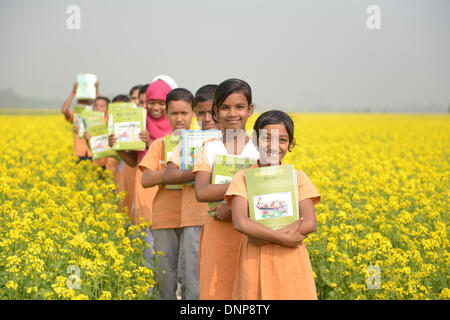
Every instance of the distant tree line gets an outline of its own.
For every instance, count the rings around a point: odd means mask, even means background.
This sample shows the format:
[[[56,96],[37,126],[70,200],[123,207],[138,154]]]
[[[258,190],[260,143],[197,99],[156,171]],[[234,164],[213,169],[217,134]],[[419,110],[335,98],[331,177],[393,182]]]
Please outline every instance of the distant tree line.
[[[17,108],[38,109],[43,108],[47,109],[60,108],[63,102],[62,100],[56,99],[51,100],[31,98],[25,98],[16,93],[13,89],[9,88],[7,89],[0,89],[0,107],[7,108]]]

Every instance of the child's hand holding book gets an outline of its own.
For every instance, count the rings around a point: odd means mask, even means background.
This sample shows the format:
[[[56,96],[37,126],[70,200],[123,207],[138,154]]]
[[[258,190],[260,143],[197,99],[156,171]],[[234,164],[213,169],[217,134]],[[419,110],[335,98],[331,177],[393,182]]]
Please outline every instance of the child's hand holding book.
[[[300,219],[279,230],[276,231],[280,233],[280,238],[282,238],[284,245],[290,247],[294,248],[301,244],[307,236],[304,235],[299,232],[299,229],[304,218],[300,218]],[[248,236],[249,243],[256,246],[260,246],[265,244],[272,243],[269,241],[260,239]]]
[[[108,143],[109,147],[113,147],[113,146],[117,141],[117,139],[114,134],[110,134],[108,137]]]
[[[90,140],[92,137],[93,136],[86,131],[84,134],[84,139],[86,140]]]
[[[284,245],[289,247],[294,248],[300,245],[307,236],[304,235],[300,233],[300,227],[303,221],[303,217],[300,217],[300,219],[281,229],[279,231],[283,233],[284,234],[283,239]]]
[[[144,130],[145,131],[140,131],[138,138],[146,143],[147,148],[149,148],[149,147],[152,142],[150,135],[148,131]]]

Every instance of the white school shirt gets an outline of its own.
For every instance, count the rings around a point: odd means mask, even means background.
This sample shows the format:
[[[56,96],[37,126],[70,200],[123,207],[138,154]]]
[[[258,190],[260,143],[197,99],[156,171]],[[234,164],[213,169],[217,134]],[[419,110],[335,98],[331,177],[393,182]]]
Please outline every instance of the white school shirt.
[[[207,159],[213,173],[216,155],[233,155],[228,153],[226,148],[222,140],[223,139],[215,139],[204,144],[204,148]],[[258,149],[250,138],[243,150],[241,154],[236,155],[236,156],[248,158],[256,160],[259,160],[260,155]]]

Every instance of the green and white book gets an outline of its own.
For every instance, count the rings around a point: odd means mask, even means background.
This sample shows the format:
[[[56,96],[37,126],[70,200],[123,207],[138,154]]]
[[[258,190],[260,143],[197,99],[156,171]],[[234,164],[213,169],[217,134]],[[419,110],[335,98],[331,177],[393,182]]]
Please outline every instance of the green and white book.
[[[97,76],[94,74],[79,74],[77,77],[77,84],[78,82],[76,93],[76,98],[79,99],[95,99],[96,97],[96,89],[95,84],[97,81]]]
[[[117,108],[119,109],[113,110],[109,116],[108,125],[108,129],[109,133],[114,133],[117,140],[113,147],[114,150],[146,150],[146,144],[144,141],[140,140],[138,136],[140,132],[145,130],[147,113],[145,108]]]
[[[99,125],[104,124],[104,116],[102,112],[98,111],[97,111],[86,110],[81,113],[80,120],[80,124],[79,128],[78,133],[79,138],[83,138],[84,134],[87,130],[88,127],[91,127]]]
[[[103,123],[104,124],[100,124],[88,127],[88,131],[91,136],[89,140],[89,145],[92,152],[92,158],[93,160],[102,158],[107,157],[115,156],[116,152],[108,145],[108,128],[107,124]]]
[[[108,114],[109,114],[114,111],[119,109],[128,108],[137,108],[137,107],[134,103],[128,102],[116,102],[112,103],[109,103],[108,106]]]
[[[81,117],[82,112],[88,110],[88,111],[92,110],[92,107],[87,105],[74,105],[73,110],[73,126],[78,128],[80,127]]]
[[[174,150],[180,141],[182,136],[178,135],[166,135],[164,139],[164,145],[165,157],[164,161],[167,165],[167,163],[171,156]],[[181,190],[182,188],[182,184],[178,184],[172,185],[167,184],[165,187],[169,190]]]
[[[124,102],[117,102],[113,103],[109,103],[108,106],[108,128],[109,134],[113,133],[114,131],[113,123],[114,123],[113,119],[113,115],[114,111],[121,109],[133,108],[137,108],[137,107],[134,103]]]
[[[184,130],[182,133],[181,161],[181,169],[186,170],[191,170],[193,169],[197,152],[201,147],[205,141],[215,138],[221,138],[221,131],[217,130]]]
[[[283,164],[285,165],[270,166],[250,169],[246,169],[245,174],[248,197],[250,219],[254,220],[274,230],[280,229],[290,224],[299,219],[299,200],[297,174],[292,164]]]
[[[240,170],[248,168],[253,164],[257,163],[257,159],[253,159],[239,156],[235,155],[231,155],[217,154],[215,160],[212,176],[211,183],[214,184],[222,184],[231,183],[232,179]],[[209,209],[219,203],[223,203],[226,201],[221,201],[217,202],[210,202],[208,205]],[[207,213],[212,216],[215,214],[212,212]]]

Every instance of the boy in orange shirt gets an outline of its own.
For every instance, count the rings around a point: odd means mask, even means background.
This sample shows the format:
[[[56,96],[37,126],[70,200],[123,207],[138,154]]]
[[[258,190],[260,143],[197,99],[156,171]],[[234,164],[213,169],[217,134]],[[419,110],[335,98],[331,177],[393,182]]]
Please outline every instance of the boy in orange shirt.
[[[155,251],[161,251],[165,255],[158,257],[157,262],[156,276],[159,286],[160,299],[167,300],[173,300],[177,299],[177,279],[179,276],[179,260],[180,240],[183,230],[181,227],[181,210],[182,190],[168,190],[163,182],[163,178],[166,168],[165,161],[164,137],[160,137],[153,141],[144,157],[138,166],[142,172],[142,186],[145,188],[159,186],[153,201],[152,227]],[[172,134],[177,130],[189,129],[193,115],[193,96],[188,90],[181,88],[171,90],[168,94],[165,101],[166,105],[166,115],[173,129]]]
[[[198,252],[200,235],[202,227],[206,221],[207,217],[208,203],[201,203],[196,200],[194,184],[184,184],[182,189],[181,210],[181,226],[183,229],[180,241],[180,253],[181,291],[183,299],[192,300],[199,300],[198,268]],[[200,88],[196,93],[194,100],[194,111],[202,130],[216,129],[216,125],[212,117],[212,109],[214,93],[218,85],[207,85]],[[167,164],[167,168],[163,177],[163,183],[168,184],[181,184],[192,181],[195,178],[191,170],[183,170],[179,169],[181,164],[181,145],[179,142]]]

